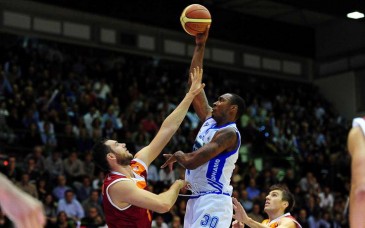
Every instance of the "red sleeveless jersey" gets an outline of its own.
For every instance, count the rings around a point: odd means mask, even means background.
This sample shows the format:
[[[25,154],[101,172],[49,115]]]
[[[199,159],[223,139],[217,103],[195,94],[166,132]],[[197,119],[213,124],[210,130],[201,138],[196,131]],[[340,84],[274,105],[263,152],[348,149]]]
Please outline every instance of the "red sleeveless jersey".
[[[106,222],[109,228],[150,228],[151,226],[152,217],[149,210],[132,205],[130,205],[124,208],[120,208],[112,202],[108,192],[108,188],[117,182],[122,181],[134,181],[139,188],[144,189],[148,186],[146,181],[147,175],[146,166],[141,160],[137,159],[132,159],[131,166],[136,178],[128,178],[124,175],[120,173],[116,172],[111,172],[107,174],[104,180],[102,191],[103,199],[103,207],[105,215]]]

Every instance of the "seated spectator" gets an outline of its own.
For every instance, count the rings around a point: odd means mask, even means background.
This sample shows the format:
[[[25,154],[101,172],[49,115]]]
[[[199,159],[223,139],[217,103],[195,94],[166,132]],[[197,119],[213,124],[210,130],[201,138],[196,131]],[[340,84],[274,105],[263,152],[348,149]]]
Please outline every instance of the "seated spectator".
[[[77,141],[76,136],[73,132],[73,125],[70,123],[66,123],[66,124],[64,127],[63,132],[60,132],[57,136],[57,140],[58,144],[57,148],[61,151],[64,151],[71,148],[72,149],[76,149],[77,145]]]
[[[168,228],[168,226],[164,221],[163,216],[161,214],[157,214],[157,215],[154,220],[152,220],[151,228]]]
[[[45,164],[45,169],[49,177],[52,182],[59,176],[64,174],[64,171],[63,162],[61,158],[60,152],[58,150],[54,150],[46,159]]]
[[[30,123],[29,128],[28,126],[25,134],[21,141],[23,146],[29,148],[33,148],[38,145],[42,145],[43,142],[42,141],[39,130],[36,123]]]
[[[94,189],[95,190],[92,190],[88,198],[83,201],[82,204],[84,211],[88,211],[89,209],[89,208],[93,207],[97,209],[99,214],[103,216],[104,218],[104,215],[101,204],[101,200],[100,196],[99,191]]]
[[[61,228],[76,228],[76,224],[72,219],[68,218],[66,213],[64,211],[60,211],[59,213],[58,211],[57,218],[56,227]]]
[[[51,189],[49,185],[49,184],[46,179],[42,178],[40,179],[36,182],[36,185],[39,199],[42,201],[46,195],[51,194]]]
[[[56,203],[52,194],[46,194],[46,195],[43,200],[44,212],[47,220],[46,223],[46,228],[50,228],[55,227],[57,220],[57,208]]]
[[[256,180],[253,178],[251,178],[249,182],[249,186],[246,189],[246,190],[248,194],[248,199],[253,200],[254,200],[259,197],[261,191],[259,189],[256,185]]]
[[[259,203],[254,203],[253,205],[252,212],[248,213],[247,215],[255,221],[261,223],[264,219],[264,218],[261,213],[261,208]]]
[[[21,181],[19,181],[16,185],[21,189],[35,198],[39,199],[38,198],[38,193],[35,184],[34,184],[30,182],[30,178],[28,173],[23,173],[21,177]]]
[[[91,152],[89,151],[88,150],[85,154],[84,158],[82,162],[83,162],[83,168],[84,174],[88,176],[89,178],[93,179],[95,174],[95,164],[93,160],[93,156]]]
[[[95,189],[101,191],[105,176],[104,172],[103,171],[99,171],[99,172],[96,179],[95,178],[92,182],[93,189]]]
[[[52,191],[53,196],[58,200],[63,199],[66,191],[71,189],[70,187],[66,185],[67,181],[66,177],[63,175],[59,175],[57,179],[57,184],[55,188]]]
[[[156,185],[159,180],[159,176],[156,165],[153,163],[152,162],[148,168],[148,173],[147,178],[148,182],[152,185]]]
[[[54,128],[52,123],[48,121],[40,121],[38,124],[39,129],[42,142],[45,147],[47,152],[50,152],[54,150],[54,149],[57,145],[57,140],[55,135]]]
[[[73,185],[76,190],[76,194],[77,198],[80,202],[82,202],[87,199],[90,195],[91,191],[92,191],[91,180],[89,176],[84,176],[81,183],[79,182],[74,182],[74,184]]]
[[[36,165],[35,159],[33,158],[29,158],[27,161],[27,163],[24,170],[25,173],[29,174],[29,176],[30,182],[35,183],[40,178],[41,174],[37,168]]]
[[[180,217],[176,215],[174,216],[173,217],[173,218],[169,226],[169,227],[174,228],[183,228]]]
[[[324,209],[331,211],[333,211],[332,210],[334,203],[334,198],[332,193],[331,192],[329,187],[327,186],[326,185],[323,189],[323,191],[318,194],[318,195],[320,202],[319,206]]]
[[[84,210],[80,203],[74,196],[74,192],[71,190],[67,190],[65,193],[64,198],[59,200],[58,202],[58,206],[57,211],[59,212],[64,211],[67,215],[67,217],[72,219],[75,223],[79,222],[84,216]]]
[[[175,174],[173,170],[169,170],[171,169],[167,166],[166,168],[160,169],[159,174],[160,183],[162,183],[163,187],[167,187],[171,185],[171,184],[175,182]]]
[[[248,194],[246,190],[242,189],[240,193],[239,201],[242,205],[244,208],[246,212],[251,212],[251,211],[253,207],[253,201],[249,199],[248,198]]]
[[[84,174],[83,165],[82,161],[79,159],[77,154],[76,151],[72,151],[68,156],[68,157],[63,160],[63,165],[65,173],[65,174],[69,180],[71,182],[79,180],[82,175]]]
[[[18,167],[18,165],[16,161],[16,157],[12,155],[8,157],[8,165],[3,168],[2,172],[13,182],[19,181],[21,177],[22,171],[20,167]]]
[[[27,155],[24,159],[24,160],[26,163],[29,159],[33,158],[35,162],[35,167],[41,174],[44,172],[45,166],[45,159],[44,154],[43,156],[44,151],[43,147],[39,145],[38,145],[33,148],[33,153]]]
[[[89,228],[97,228],[101,226],[105,225],[105,221],[98,211],[98,209],[94,207],[90,207],[87,211],[87,213],[85,217],[81,220],[81,226],[83,226]]]

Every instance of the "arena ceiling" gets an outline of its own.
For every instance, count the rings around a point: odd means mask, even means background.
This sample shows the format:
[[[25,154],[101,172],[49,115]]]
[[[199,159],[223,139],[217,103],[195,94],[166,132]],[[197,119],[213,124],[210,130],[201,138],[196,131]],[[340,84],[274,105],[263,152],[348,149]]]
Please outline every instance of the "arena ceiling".
[[[56,0],[51,1],[47,0],[34,0],[48,4],[54,4],[59,6],[122,19],[161,27],[174,30],[181,30],[179,18],[183,8],[190,4],[196,3],[204,5],[211,11],[213,22],[210,36],[219,39],[243,44],[261,48],[266,48],[307,57],[315,57],[315,30],[321,25],[328,23],[335,23],[339,20],[353,20],[346,18],[346,14],[355,10],[365,12],[365,0],[194,0],[144,0],[122,1]]]

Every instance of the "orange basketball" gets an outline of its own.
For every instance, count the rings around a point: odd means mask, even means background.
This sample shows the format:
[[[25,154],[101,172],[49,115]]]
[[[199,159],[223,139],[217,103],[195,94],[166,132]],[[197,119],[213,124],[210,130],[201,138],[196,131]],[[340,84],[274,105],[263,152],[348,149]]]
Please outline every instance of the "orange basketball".
[[[207,28],[207,26],[211,24],[211,15],[208,9],[205,7],[199,4],[193,4],[188,6],[184,9],[180,18],[180,21],[185,31],[189,34],[193,36],[195,36],[199,33],[203,33]]]

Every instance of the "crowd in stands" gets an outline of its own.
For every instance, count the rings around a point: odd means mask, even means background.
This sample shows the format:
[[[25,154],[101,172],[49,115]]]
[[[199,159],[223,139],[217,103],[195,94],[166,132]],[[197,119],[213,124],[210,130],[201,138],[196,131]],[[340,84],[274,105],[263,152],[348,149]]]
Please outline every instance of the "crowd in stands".
[[[97,227],[105,225],[101,201],[101,186],[104,174],[94,165],[91,150],[93,143],[102,137],[106,137],[127,143],[129,151],[136,152],[149,143],[156,133],[163,120],[174,108],[184,95],[189,65],[155,58],[101,50],[3,34],[3,39],[9,38],[0,47],[0,147],[1,171],[19,187],[44,203],[48,227]],[[285,183],[295,196],[296,203],[292,213],[304,227],[348,227],[347,206],[350,185],[349,160],[346,150],[346,137],[349,125],[324,98],[315,86],[311,84],[256,77],[251,75],[206,67],[204,79],[207,97],[211,101],[224,92],[234,92],[244,97],[248,108],[237,124],[243,137],[241,154],[232,178],[233,195],[239,199],[251,218],[261,222],[265,215],[263,208],[268,187],[276,183]],[[176,164],[173,171],[159,168],[163,161],[162,156],[150,166],[148,174],[149,190],[158,193],[165,190],[178,178],[184,178],[184,169]],[[164,151],[168,153],[179,150],[191,151],[199,123],[195,114],[189,112],[180,128]],[[173,208],[166,214],[154,214],[153,227],[182,227],[187,197],[180,197]],[[0,211],[0,227],[10,223]]]

